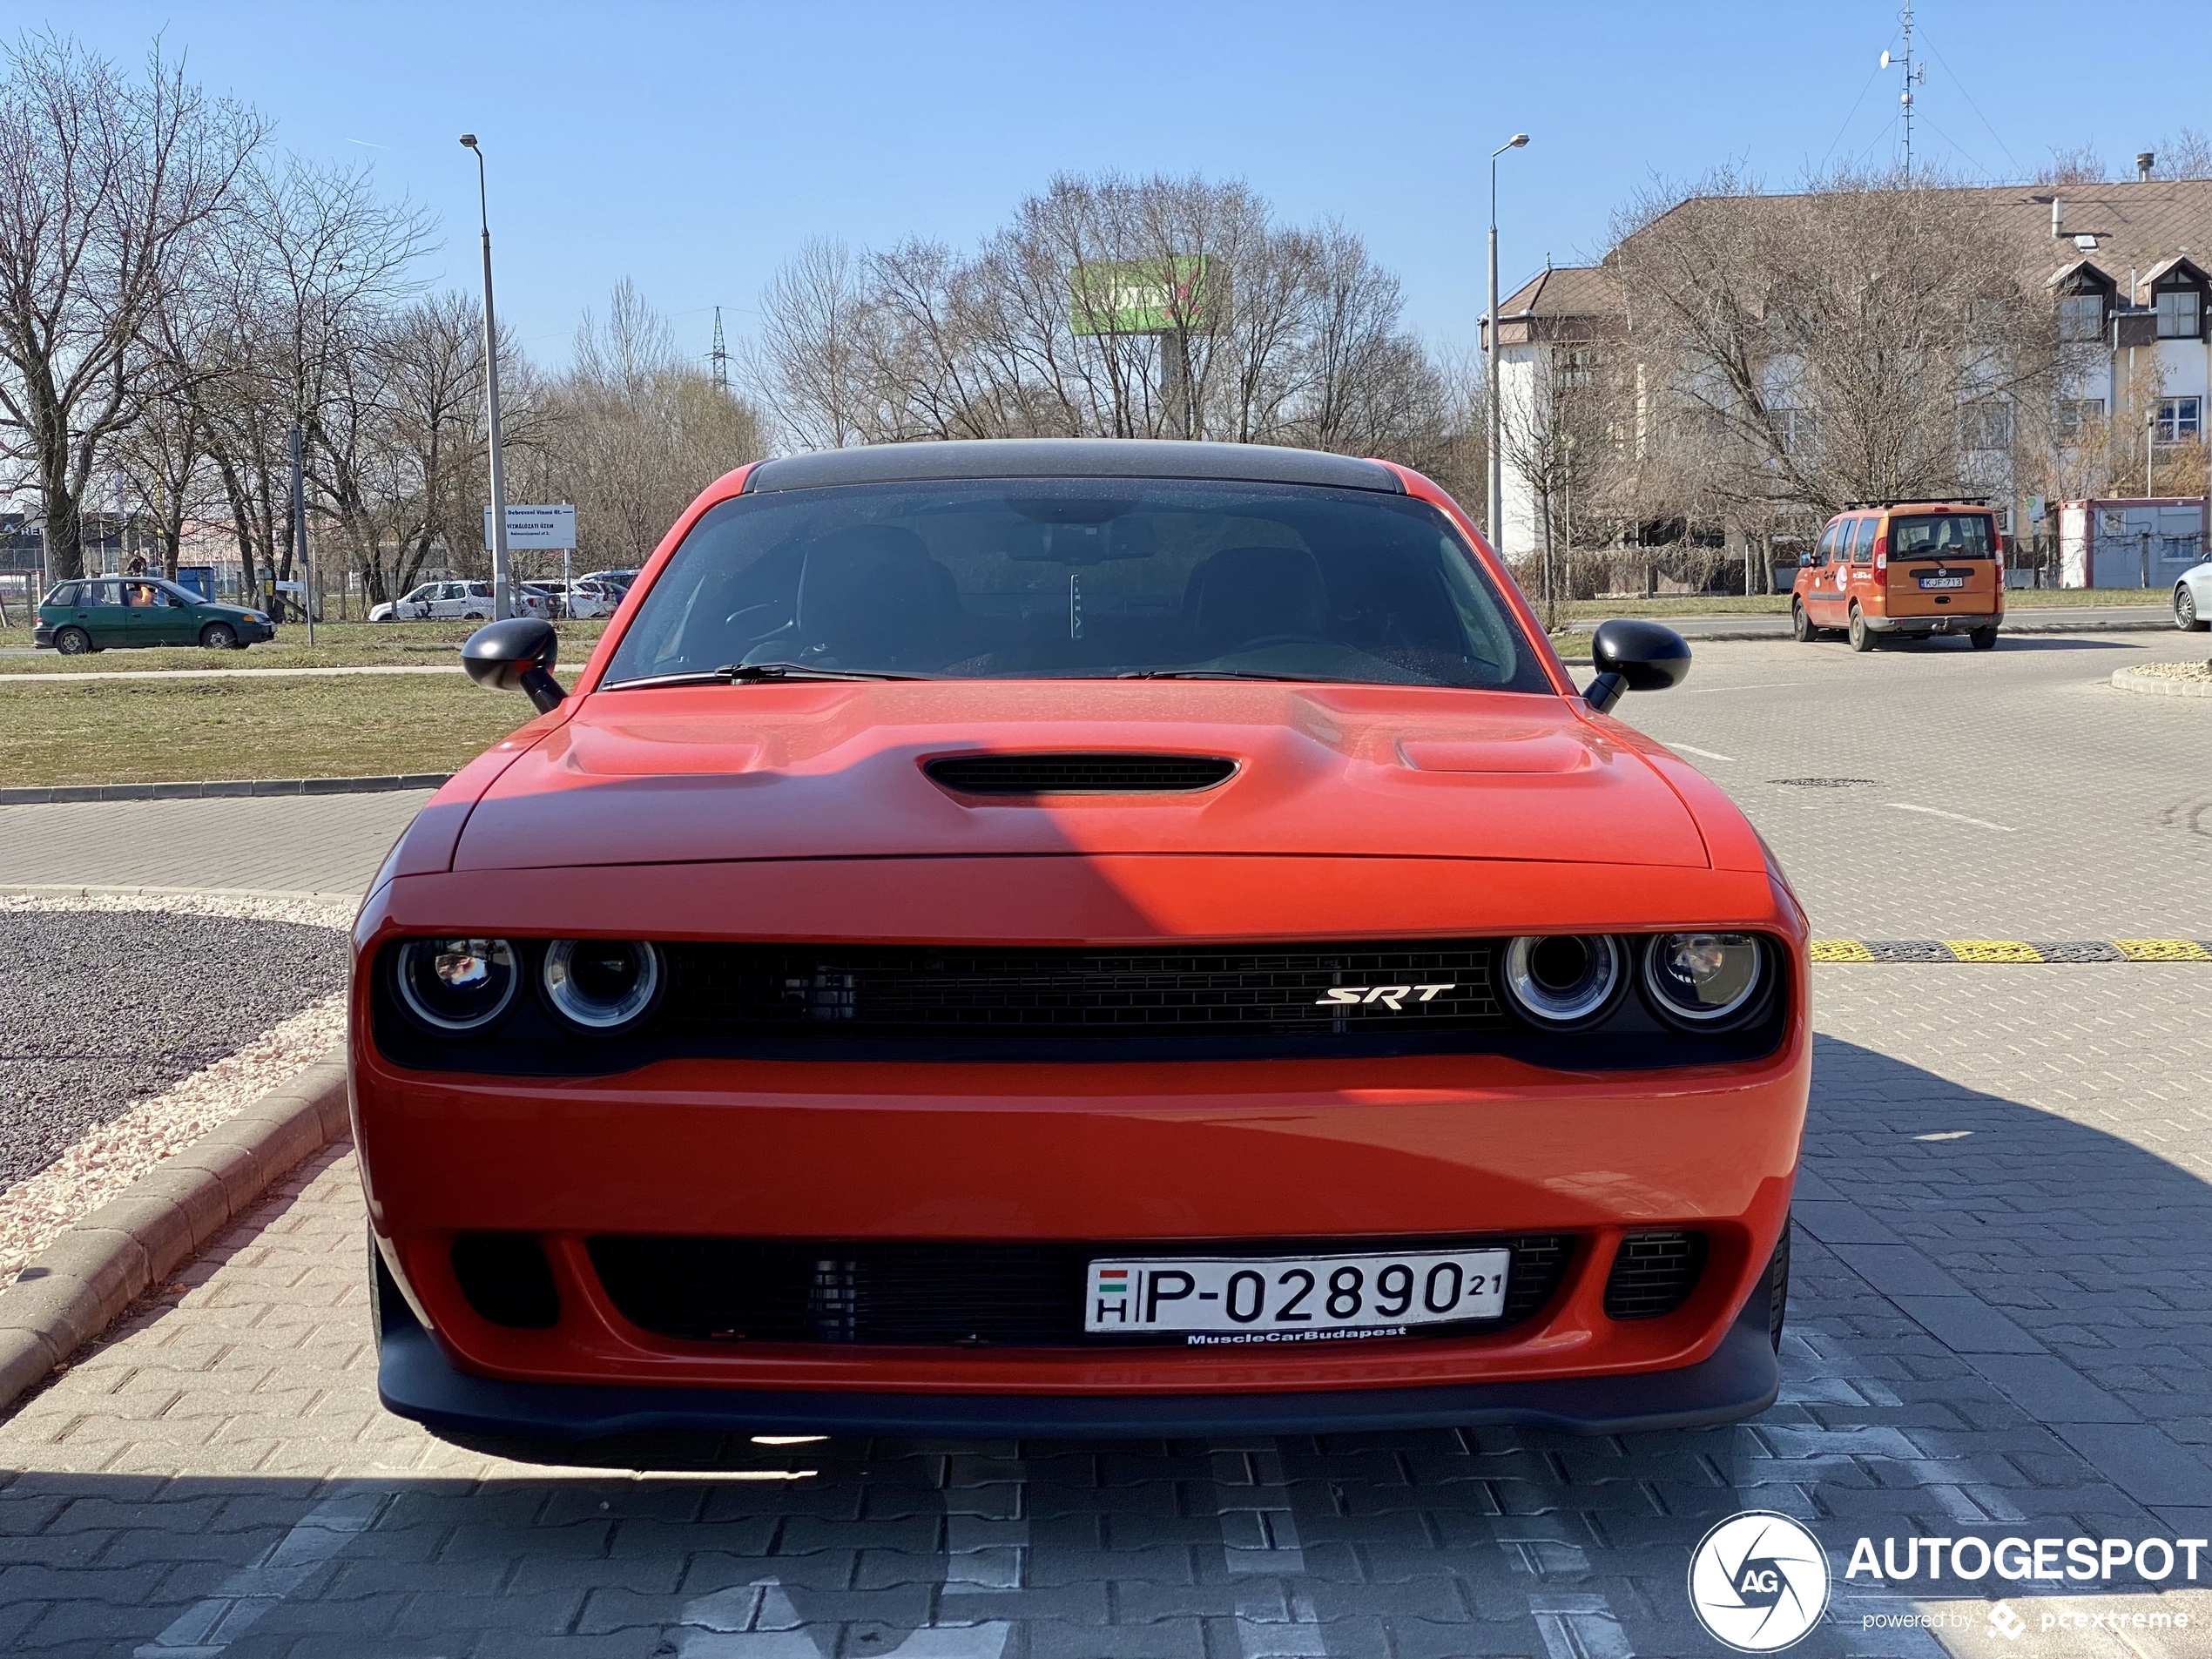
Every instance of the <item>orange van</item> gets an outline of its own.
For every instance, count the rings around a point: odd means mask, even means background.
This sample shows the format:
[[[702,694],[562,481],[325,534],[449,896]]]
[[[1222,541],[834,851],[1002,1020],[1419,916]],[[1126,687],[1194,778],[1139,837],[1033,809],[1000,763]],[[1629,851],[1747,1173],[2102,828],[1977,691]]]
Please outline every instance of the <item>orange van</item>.
[[[1898,502],[1858,504],[1829,521],[1814,551],[1800,556],[1791,610],[1794,637],[1808,643],[1828,631],[1844,630],[1853,651],[1869,651],[1882,636],[1966,635],[1976,651],[1993,648],[2004,617],[2002,538],[1993,509],[1984,503]]]

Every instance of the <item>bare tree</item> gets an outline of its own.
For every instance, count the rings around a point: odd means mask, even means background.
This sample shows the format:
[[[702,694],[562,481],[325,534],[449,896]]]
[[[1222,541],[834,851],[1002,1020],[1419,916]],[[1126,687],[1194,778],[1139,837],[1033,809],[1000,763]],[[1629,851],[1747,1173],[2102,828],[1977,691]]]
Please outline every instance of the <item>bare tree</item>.
[[[51,35],[25,36],[6,52],[6,79],[0,83],[0,418],[36,472],[53,573],[67,577],[82,571],[81,505],[96,460],[107,442],[135,421],[156,379],[146,332],[157,309],[179,280],[192,247],[230,202],[267,128],[260,116],[227,100],[211,99],[155,50],[139,78],[128,78],[74,43]]]
[[[2022,280],[2033,252],[1984,195],[1917,179],[1837,175],[1794,197],[1761,197],[1752,179],[1723,172],[1689,195],[1647,194],[1622,218],[1611,260],[1629,298],[1630,334],[1658,408],[1647,424],[1664,439],[1669,470],[1682,493],[1718,503],[1730,520],[1750,529],[1784,512],[1824,516],[1851,500],[1950,496],[1977,483],[1975,451],[2007,447],[2016,411],[2049,398],[2059,365],[2047,298]]]

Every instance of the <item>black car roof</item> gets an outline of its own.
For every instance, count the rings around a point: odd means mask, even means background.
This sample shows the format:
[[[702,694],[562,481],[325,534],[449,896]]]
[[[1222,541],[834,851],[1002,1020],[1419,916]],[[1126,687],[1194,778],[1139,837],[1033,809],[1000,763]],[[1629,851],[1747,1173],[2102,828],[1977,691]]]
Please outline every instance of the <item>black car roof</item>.
[[[1009,439],[934,442],[860,447],[774,459],[755,467],[745,480],[744,494],[867,483],[1024,477],[1109,477],[1211,480],[1333,486],[1403,495],[1397,474],[1377,462],[1320,452],[1267,445],[1130,439]]]

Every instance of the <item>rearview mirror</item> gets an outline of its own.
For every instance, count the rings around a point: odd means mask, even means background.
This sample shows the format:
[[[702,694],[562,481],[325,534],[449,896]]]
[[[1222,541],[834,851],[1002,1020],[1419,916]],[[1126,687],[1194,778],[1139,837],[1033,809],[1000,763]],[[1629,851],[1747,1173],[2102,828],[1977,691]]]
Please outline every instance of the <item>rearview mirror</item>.
[[[562,705],[566,692],[550,673],[556,661],[558,636],[550,624],[537,617],[516,617],[488,624],[473,633],[462,649],[462,665],[474,682],[494,690],[522,689],[541,713],[552,711]]]
[[[1662,691],[1679,684],[1689,673],[1691,654],[1688,644],[1672,630],[1656,623],[1639,619],[1615,618],[1601,624],[1593,636],[1592,655],[1599,673],[1583,694],[1587,702],[1598,713],[1608,712],[1626,691]]]

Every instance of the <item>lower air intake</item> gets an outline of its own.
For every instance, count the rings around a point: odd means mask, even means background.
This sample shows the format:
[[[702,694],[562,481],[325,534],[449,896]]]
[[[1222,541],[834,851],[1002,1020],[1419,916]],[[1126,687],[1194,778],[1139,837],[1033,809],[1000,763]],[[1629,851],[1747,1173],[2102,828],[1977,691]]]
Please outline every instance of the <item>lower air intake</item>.
[[[1705,1261],[1707,1241],[1703,1233],[1689,1231],[1630,1233],[1623,1238],[1607,1282],[1603,1309],[1610,1318],[1624,1320],[1660,1317],[1681,1308],[1696,1287]]]
[[[604,1236],[589,1240],[590,1258],[610,1299],[631,1325],[662,1337],[693,1341],[1045,1346],[1084,1345],[1082,1304],[1088,1263],[1098,1257],[1126,1258],[1163,1251],[1162,1244],[813,1241]],[[1533,1316],[1552,1297],[1569,1256],[1570,1235],[1536,1235],[1501,1239],[1433,1241],[1419,1248],[1502,1243],[1513,1251],[1502,1317],[1429,1328],[1420,1333],[1461,1336],[1503,1328]],[[1208,1255],[1251,1253],[1256,1259],[1307,1248],[1360,1249],[1366,1240],[1269,1241],[1264,1247],[1204,1244]],[[1388,1239],[1373,1247],[1417,1247],[1405,1239]],[[1152,1339],[1181,1345],[1180,1335]]]
[[[451,1252],[452,1265],[463,1294],[472,1309],[489,1323],[510,1328],[549,1329],[557,1322],[559,1308],[557,1291],[541,1244],[536,1236],[521,1233],[464,1234],[455,1240]]]
[[[1224,758],[1143,753],[967,754],[932,760],[924,768],[929,777],[944,788],[965,794],[1021,796],[1071,794],[1192,792],[1211,789],[1234,775],[1238,763]]]

